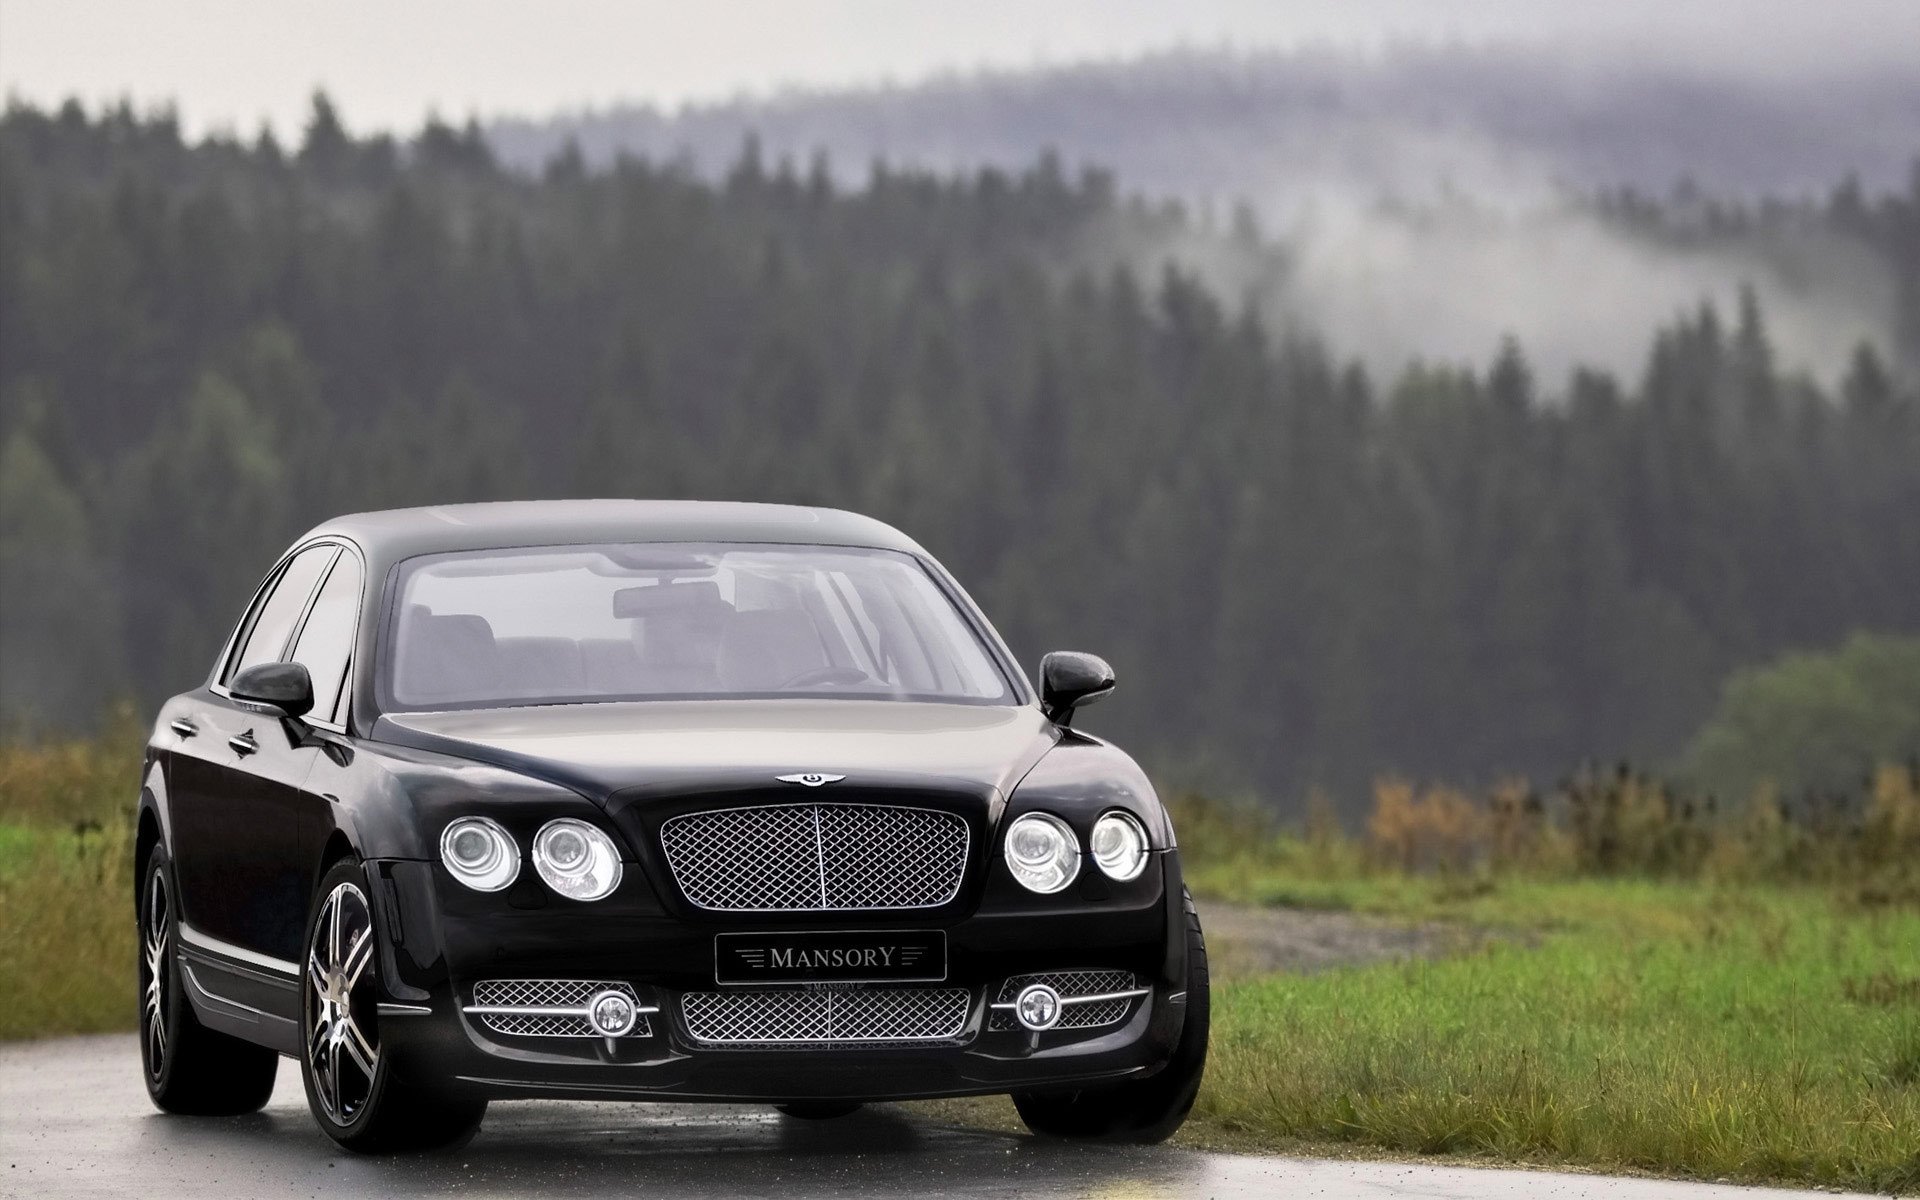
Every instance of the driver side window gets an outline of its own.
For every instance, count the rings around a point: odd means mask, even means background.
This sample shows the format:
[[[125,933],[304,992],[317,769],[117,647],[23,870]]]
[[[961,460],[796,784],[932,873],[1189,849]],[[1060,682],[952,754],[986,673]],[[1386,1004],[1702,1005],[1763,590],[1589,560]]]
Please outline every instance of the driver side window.
[[[279,660],[283,656],[298,620],[322,575],[340,549],[336,545],[326,544],[307,548],[290,560],[268,593],[260,602],[221,680],[225,685],[242,669],[260,662]]]

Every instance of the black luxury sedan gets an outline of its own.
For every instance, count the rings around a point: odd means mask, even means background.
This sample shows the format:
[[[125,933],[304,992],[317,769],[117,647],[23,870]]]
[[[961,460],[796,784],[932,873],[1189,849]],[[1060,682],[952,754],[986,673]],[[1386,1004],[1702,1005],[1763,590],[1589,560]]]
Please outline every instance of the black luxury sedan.
[[[1115,686],[1100,658],[1060,651],[1040,663],[1038,696],[960,585],[913,541],[883,523],[840,511],[748,503],[560,501],[447,506],[343,516],[301,537],[264,578],[204,683],[161,710],[144,761],[137,853],[143,1069],[153,1101],[171,1113],[242,1113],[266,1103],[282,1053],[299,1060],[313,1117],[341,1145],[366,1152],[447,1145],[472,1134],[493,1097],[763,1101],[796,1118],[837,1117],[868,1101],[1008,1092],[1038,1134],[1152,1142],[1170,1135],[1192,1107],[1206,1057],[1209,1017],[1207,958],[1167,815],[1142,771],[1120,749],[1071,727],[1075,711]]]

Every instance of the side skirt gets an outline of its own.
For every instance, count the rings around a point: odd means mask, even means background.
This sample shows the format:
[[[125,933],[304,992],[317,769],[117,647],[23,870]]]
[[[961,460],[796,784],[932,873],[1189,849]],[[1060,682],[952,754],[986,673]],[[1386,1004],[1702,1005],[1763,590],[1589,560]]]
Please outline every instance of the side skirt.
[[[197,1018],[208,1027],[297,1057],[303,1050],[299,1019],[300,1007],[299,974],[296,965],[231,946],[180,923],[179,957],[182,981]]]

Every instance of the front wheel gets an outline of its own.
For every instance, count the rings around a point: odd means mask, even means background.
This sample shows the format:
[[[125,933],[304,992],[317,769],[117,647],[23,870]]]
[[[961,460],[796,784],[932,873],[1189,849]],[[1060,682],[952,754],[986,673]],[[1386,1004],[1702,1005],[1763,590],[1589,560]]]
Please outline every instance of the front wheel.
[[[1197,1096],[1205,1065],[1210,1025],[1209,973],[1203,933],[1191,895],[1183,891],[1188,959],[1186,1020],[1169,1063],[1159,1073],[1145,1079],[1058,1093],[1015,1093],[1012,1098],[1022,1120],[1036,1134],[1067,1139],[1154,1144],[1169,1138],[1185,1120]]]
[[[306,1094],[315,1120],[336,1143],[355,1152],[376,1153],[449,1147],[473,1135],[486,1111],[486,1100],[442,1094],[400,1080],[380,1042],[377,1015],[377,935],[360,862],[350,858],[335,864],[322,879],[308,920],[302,1008],[305,1047],[301,1058]]]
[[[163,846],[154,847],[145,869],[136,908],[140,943],[137,972],[141,1004],[140,1025],[143,1073],[151,1100],[162,1111],[186,1115],[232,1115],[257,1111],[269,1100],[277,1073],[278,1055],[272,1050],[203,1026],[184,992],[177,952],[177,897],[170,860]]]

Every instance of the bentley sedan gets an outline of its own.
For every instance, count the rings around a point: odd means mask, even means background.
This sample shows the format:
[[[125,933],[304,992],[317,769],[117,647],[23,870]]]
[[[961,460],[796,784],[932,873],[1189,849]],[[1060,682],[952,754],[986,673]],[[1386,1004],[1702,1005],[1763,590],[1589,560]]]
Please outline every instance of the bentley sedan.
[[[1108,665],[1085,653],[1046,655],[1033,690],[985,618],[941,565],[896,529],[843,511],[749,504],[583,501],[450,506],[343,516],[300,538],[264,577],[203,684],[165,703],[148,744],[139,802],[137,872],[143,1072],[154,1103],[170,1113],[236,1114],[265,1104],[282,1054],[298,1061],[314,1120],[340,1145],[365,1152],[452,1145],[476,1131],[490,1099],[543,1098],[766,1102],[794,1119],[835,1117],[872,1101],[1008,1092],[1033,1131],[1054,1137],[1160,1141],[1182,1123],[1200,1086],[1209,1026],[1207,956],[1166,813],[1139,767],[1121,750],[1072,726],[1076,711],[1113,690]]]

